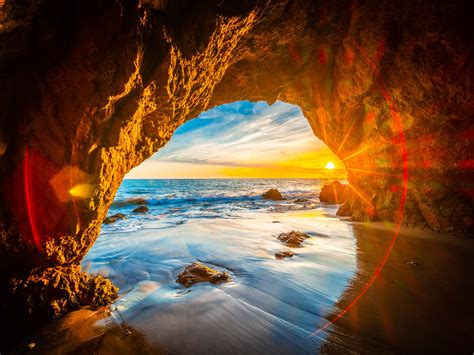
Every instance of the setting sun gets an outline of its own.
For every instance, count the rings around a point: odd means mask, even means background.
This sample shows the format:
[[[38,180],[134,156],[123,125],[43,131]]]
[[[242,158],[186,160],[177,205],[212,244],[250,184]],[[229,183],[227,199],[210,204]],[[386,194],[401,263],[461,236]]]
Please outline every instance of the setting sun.
[[[335,169],[335,164],[332,162],[327,162],[327,165],[326,163],[325,168],[330,170]]]

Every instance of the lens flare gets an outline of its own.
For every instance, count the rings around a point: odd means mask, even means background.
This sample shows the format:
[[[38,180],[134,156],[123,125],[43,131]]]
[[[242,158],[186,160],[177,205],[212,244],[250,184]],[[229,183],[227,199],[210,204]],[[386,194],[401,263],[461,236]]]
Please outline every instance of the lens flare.
[[[90,198],[92,195],[94,191],[95,187],[95,185],[89,184],[79,184],[70,189],[69,192],[70,194],[75,197],[84,198]]]

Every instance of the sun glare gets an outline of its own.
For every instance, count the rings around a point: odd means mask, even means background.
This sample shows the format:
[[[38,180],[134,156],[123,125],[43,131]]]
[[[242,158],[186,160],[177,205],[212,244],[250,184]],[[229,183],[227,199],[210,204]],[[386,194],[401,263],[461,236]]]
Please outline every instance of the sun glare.
[[[335,164],[332,162],[327,162],[326,166],[325,164],[325,169],[329,169],[330,170],[335,169]]]

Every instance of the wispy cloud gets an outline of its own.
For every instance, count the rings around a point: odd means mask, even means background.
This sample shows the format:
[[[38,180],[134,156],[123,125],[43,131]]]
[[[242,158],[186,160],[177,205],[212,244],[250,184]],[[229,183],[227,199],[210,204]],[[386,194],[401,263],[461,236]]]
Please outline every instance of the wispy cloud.
[[[160,161],[163,168],[167,170],[173,166],[179,170],[179,175],[186,175],[185,171],[187,167],[191,175],[196,176],[196,171],[207,177],[210,170],[215,175],[219,175],[215,167],[223,167],[224,175],[233,168],[258,169],[279,165],[284,161],[293,161],[297,157],[310,152],[316,152],[326,148],[325,144],[315,137],[307,121],[298,107],[281,102],[277,102],[271,106],[263,102],[254,103],[243,101],[217,107],[204,113],[184,125],[177,130],[169,143],[151,158],[131,172],[127,177],[170,177],[169,171],[159,173]]]

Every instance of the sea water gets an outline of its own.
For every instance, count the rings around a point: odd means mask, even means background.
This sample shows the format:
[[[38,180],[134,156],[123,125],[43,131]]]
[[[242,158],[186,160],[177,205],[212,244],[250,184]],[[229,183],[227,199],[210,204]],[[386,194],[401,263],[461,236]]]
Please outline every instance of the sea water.
[[[336,217],[337,206],[320,203],[317,196],[324,181],[313,179],[198,179],[194,180],[124,180],[108,214],[123,213],[127,218],[102,227],[100,236],[83,261],[83,269],[110,278],[120,289],[120,296],[112,308],[117,309],[126,322],[143,333],[151,343],[174,353],[314,353],[324,341],[324,332],[317,331],[326,321],[356,271],[356,250],[351,224]],[[232,281],[218,285],[202,283],[186,288],[175,281],[178,274],[188,265],[196,261],[230,274]],[[279,260],[274,257],[275,252],[290,249],[277,239],[278,234],[294,230],[311,235],[302,248],[291,248],[296,255],[291,258]],[[263,200],[261,194],[271,188],[278,188],[285,199],[280,201]],[[149,209],[148,213],[134,213],[136,198],[144,198]]]

